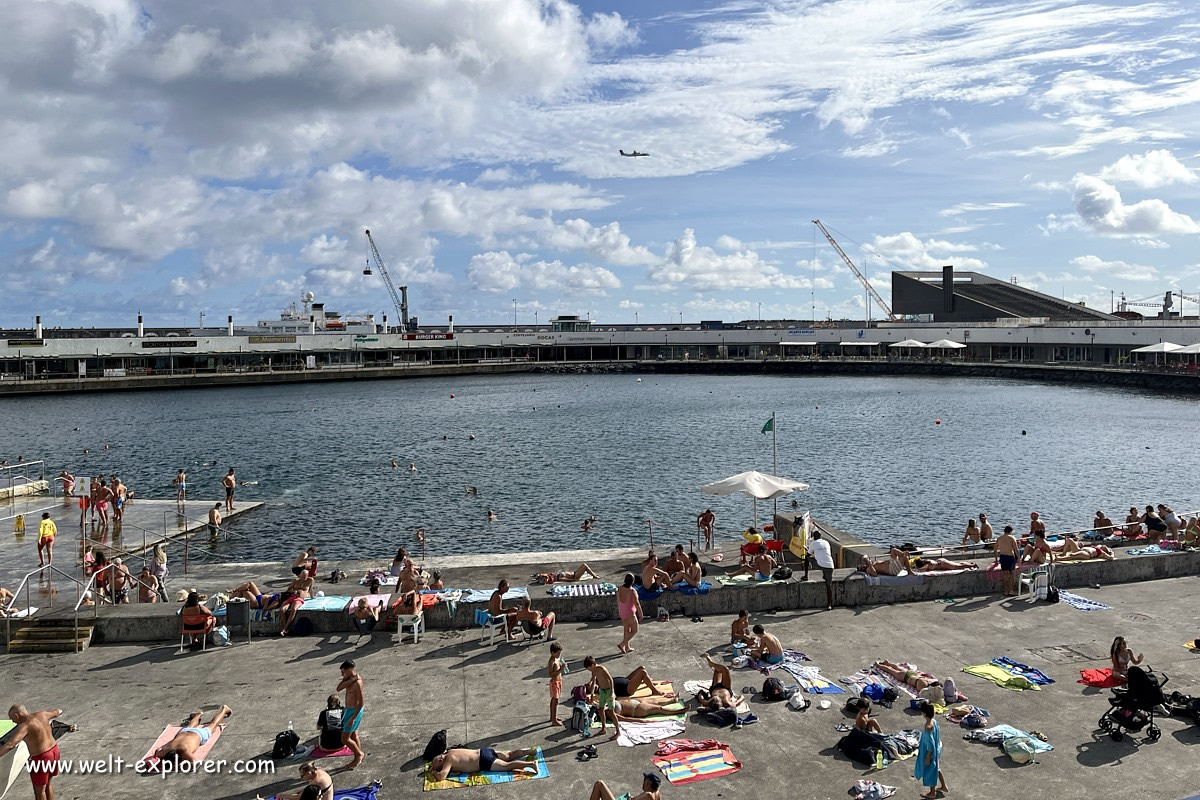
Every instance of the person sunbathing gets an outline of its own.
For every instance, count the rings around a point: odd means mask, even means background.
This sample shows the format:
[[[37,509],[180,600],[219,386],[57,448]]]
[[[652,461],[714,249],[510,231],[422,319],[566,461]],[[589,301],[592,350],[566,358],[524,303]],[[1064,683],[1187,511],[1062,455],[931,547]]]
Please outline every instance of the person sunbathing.
[[[681,709],[677,707],[685,705],[678,698],[665,696],[657,696],[646,698],[622,698],[614,701],[614,710],[619,720],[624,721],[628,719],[640,719],[653,716],[658,716],[686,711],[686,705]]]
[[[433,759],[429,766],[429,775],[436,782],[445,780],[450,773],[511,772],[535,775],[538,770],[537,764],[524,760],[537,753],[536,749],[525,749],[510,751],[504,751],[489,747],[479,749],[453,748]]]
[[[918,670],[904,667],[889,661],[877,661],[874,666],[897,681],[920,691],[930,686],[941,685],[939,681],[931,674]]]
[[[724,708],[735,708],[742,702],[743,697],[732,693],[732,680],[731,673],[728,667],[706,655],[706,660],[713,672],[709,690],[698,691],[696,698],[700,706],[714,712]]]
[[[548,584],[564,581],[580,581],[599,576],[586,562],[578,566],[575,570],[571,571],[547,572],[537,573],[533,575],[533,579],[537,582]]]
[[[734,576],[748,574],[758,581],[765,581],[770,579],[776,567],[776,562],[770,555],[766,545],[759,543],[757,547],[757,553],[751,563],[741,567],[729,575]]]
[[[275,796],[275,800],[333,800],[333,780],[329,773],[313,763],[309,762],[299,765],[300,778],[306,782],[304,786],[292,792],[280,793]]]
[[[883,575],[888,576],[901,576],[907,571],[908,554],[899,548],[891,547],[889,551],[889,557],[885,559],[872,559],[867,556],[863,556],[857,569],[871,576]]]
[[[292,581],[281,595],[279,606],[281,610],[280,621],[280,637],[285,636],[296,617],[300,608],[306,600],[311,598],[314,581],[306,569],[301,569],[296,579]]]
[[[963,561],[957,562],[942,558],[929,559],[919,558],[914,560],[912,566],[914,572],[926,573],[965,570],[978,570],[978,564],[973,561]]]
[[[14,593],[0,586],[0,616],[6,616],[8,613],[7,607],[15,596]]]
[[[277,593],[267,594],[262,592],[253,581],[248,581],[226,592],[232,598],[241,598],[247,600],[253,609],[271,610],[277,608],[280,603],[281,595]]]
[[[644,666],[639,666],[624,677],[613,676],[613,696],[619,698],[629,697],[638,692],[644,685],[653,695],[664,696],[663,692],[659,691]],[[594,679],[588,685],[588,694],[593,695],[597,693]]]
[[[699,562],[699,556],[694,552],[689,554],[690,563],[685,569],[678,572],[670,578],[673,589],[675,584],[682,582],[693,588],[699,588],[702,582],[703,572]]]
[[[224,704],[208,723],[201,724],[202,712],[198,711],[191,714],[185,726],[178,731],[172,739],[154,751],[153,757],[178,764],[183,760],[195,762],[200,748],[207,744],[219,728],[222,722],[232,714],[230,707]]]
[[[1077,560],[1081,561],[1094,559],[1115,560],[1115,554],[1113,550],[1106,545],[1100,544],[1080,547],[1077,543],[1074,549],[1066,552],[1058,556],[1058,561],[1068,561]],[[1074,540],[1066,540],[1070,542],[1074,542]]]
[[[519,602],[515,618],[531,635],[535,636],[544,632],[546,641],[554,641],[554,627],[556,619],[555,612],[545,613],[532,609],[529,597],[524,597]]]

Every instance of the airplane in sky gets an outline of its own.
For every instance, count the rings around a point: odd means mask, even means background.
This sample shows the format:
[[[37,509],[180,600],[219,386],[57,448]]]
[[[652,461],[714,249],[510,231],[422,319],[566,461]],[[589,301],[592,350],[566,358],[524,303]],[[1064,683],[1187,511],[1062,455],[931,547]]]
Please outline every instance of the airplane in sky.
[[[619,150],[620,155],[626,157],[648,157],[650,154],[639,152],[635,150],[631,153],[627,153],[623,150]]]

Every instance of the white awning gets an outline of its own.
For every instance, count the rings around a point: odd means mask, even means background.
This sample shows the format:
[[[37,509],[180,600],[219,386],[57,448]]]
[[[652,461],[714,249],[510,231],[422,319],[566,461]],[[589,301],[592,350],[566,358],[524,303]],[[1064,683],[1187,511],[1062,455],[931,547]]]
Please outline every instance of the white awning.
[[[846,347],[847,346],[854,346],[871,347],[878,346],[879,342],[861,341],[844,341],[840,342],[840,346]]]
[[[1180,345],[1169,342],[1160,342],[1154,344],[1134,349],[1130,352],[1135,353],[1168,353],[1177,351],[1183,348]]]
[[[812,341],[785,341],[780,343],[782,346],[798,346],[813,347],[818,345],[818,342]]]

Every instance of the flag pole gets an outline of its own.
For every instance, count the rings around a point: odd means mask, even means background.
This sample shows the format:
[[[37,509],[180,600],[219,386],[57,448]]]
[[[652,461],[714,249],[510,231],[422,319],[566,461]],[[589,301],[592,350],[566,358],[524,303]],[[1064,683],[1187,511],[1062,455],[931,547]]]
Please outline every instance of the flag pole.
[[[772,432],[773,454],[773,474],[778,478],[777,453],[777,434],[776,413],[772,412]],[[778,511],[778,499],[774,498],[773,515],[777,515]],[[774,518],[771,523],[774,524]]]

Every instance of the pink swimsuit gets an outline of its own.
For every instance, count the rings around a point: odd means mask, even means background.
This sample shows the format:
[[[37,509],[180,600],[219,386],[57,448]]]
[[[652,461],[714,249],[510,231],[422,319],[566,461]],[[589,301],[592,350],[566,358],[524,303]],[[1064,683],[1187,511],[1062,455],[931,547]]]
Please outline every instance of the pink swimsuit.
[[[635,615],[637,610],[637,596],[635,590],[631,589],[628,592],[629,601],[622,601],[618,596],[618,603],[619,617],[623,620]]]

